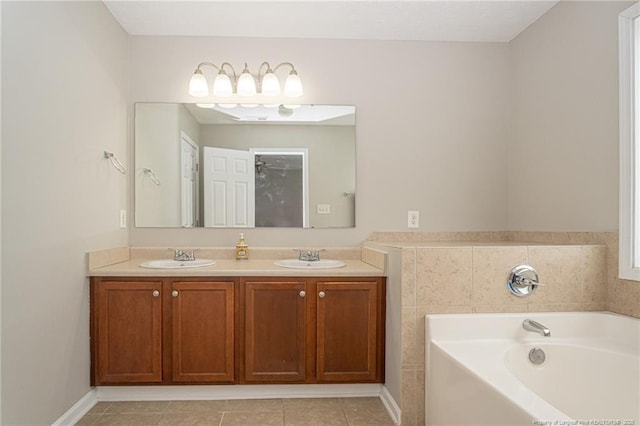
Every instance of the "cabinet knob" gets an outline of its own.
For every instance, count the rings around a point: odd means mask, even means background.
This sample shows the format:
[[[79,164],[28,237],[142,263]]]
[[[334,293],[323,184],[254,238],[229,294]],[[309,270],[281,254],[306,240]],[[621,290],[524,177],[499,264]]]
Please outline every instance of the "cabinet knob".
[[[171,294],[172,294],[173,297],[178,297],[179,293],[177,290],[173,290]]]
[[[304,291],[300,291],[299,294],[300,297],[303,298],[306,296],[306,292]]]
[[[160,293],[158,290],[154,290],[152,294],[154,298],[155,296],[156,298],[159,297]]]
[[[320,291],[318,295],[320,298],[324,298],[326,294],[325,293],[324,291]]]

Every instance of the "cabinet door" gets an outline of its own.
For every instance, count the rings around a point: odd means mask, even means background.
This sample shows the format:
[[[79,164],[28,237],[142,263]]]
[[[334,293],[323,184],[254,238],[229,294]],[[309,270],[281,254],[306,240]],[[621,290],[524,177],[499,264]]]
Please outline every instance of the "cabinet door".
[[[95,380],[95,384],[124,383],[162,383],[162,311],[162,281],[152,282],[100,282],[94,286],[94,309],[95,331],[94,335],[96,352],[93,356]]]
[[[382,314],[380,291],[381,285],[379,281],[335,282],[317,282],[317,382],[375,382],[381,380],[381,368],[380,364],[382,336],[379,321]]]
[[[269,281],[250,281],[245,283],[245,372],[244,377],[246,382],[304,382],[307,377],[307,364],[308,348],[306,327],[309,319],[307,299],[307,284],[303,282]],[[313,364],[309,363],[312,369]]]
[[[197,282],[173,281],[171,289],[172,321],[172,382],[234,382],[234,281],[224,282]]]

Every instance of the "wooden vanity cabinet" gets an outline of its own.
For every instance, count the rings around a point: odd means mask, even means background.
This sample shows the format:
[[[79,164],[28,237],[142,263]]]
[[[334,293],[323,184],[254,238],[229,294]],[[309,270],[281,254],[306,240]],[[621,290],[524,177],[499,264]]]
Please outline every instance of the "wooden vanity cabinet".
[[[314,370],[313,357],[315,335],[311,319],[314,315],[313,306],[308,300],[313,294],[308,295],[309,287],[305,280],[269,279],[244,279],[240,286],[244,302],[240,310],[240,315],[244,321],[244,335],[241,339],[243,344],[241,350],[244,355],[244,361],[241,365],[244,369],[244,383],[299,383],[312,382]]]
[[[385,279],[381,277],[333,278],[294,277],[184,278],[151,278],[91,277],[91,385],[142,384],[289,383],[382,383],[384,379],[385,301]]]
[[[163,382],[162,352],[162,281],[158,280],[103,282],[99,279],[91,278],[91,354],[92,358],[91,385],[125,383],[159,383]]]
[[[234,382],[234,282],[171,281],[171,332],[172,342],[168,346],[172,347],[171,366],[172,381],[176,383],[205,383]]]
[[[337,383],[382,382],[384,369],[384,298],[384,283],[379,279],[344,282],[340,280],[317,281],[317,367],[316,378],[318,383]]]
[[[240,290],[244,304],[240,307],[244,333],[239,350],[243,355],[244,361],[240,375],[245,383],[353,383],[382,382],[384,377],[384,327],[385,283],[384,278],[346,278],[323,280],[317,278],[275,279],[262,278],[252,279],[241,280]]]
[[[106,278],[91,277],[91,385],[133,384],[233,383],[235,379],[234,356],[234,304],[235,280],[188,279]]]

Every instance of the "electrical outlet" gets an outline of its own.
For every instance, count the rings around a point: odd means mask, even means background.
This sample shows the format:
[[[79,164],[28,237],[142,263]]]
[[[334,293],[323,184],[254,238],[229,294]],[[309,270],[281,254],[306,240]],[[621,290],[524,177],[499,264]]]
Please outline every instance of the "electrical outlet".
[[[120,227],[121,229],[125,229],[127,226],[127,219],[126,210],[120,210],[120,215],[119,219],[120,223]]]
[[[329,204],[318,204],[317,207],[317,214],[331,214],[331,205]]]
[[[419,211],[408,211],[408,228],[419,228]]]

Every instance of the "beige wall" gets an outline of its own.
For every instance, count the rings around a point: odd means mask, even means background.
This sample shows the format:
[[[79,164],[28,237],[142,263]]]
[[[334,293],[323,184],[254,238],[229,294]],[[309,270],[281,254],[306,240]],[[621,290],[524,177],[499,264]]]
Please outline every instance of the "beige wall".
[[[182,214],[181,205],[182,201],[181,152],[181,132],[183,132],[195,142],[199,144],[199,126],[195,119],[183,105],[172,103],[153,103],[135,105],[135,118],[134,147],[135,168],[131,161],[132,177],[135,181],[135,210],[135,224],[152,227],[180,227],[182,223]],[[160,181],[160,185],[156,185],[144,169],[151,169]]]
[[[617,14],[632,2],[561,2],[508,44],[308,40],[177,37],[132,37],[132,102],[154,100],[191,101],[185,90],[194,65],[203,59],[228,60],[235,63],[285,57],[295,61],[305,84],[305,102],[355,104],[358,109],[357,143],[358,165],[357,229],[345,232],[318,230],[285,230],[280,244],[295,244],[303,241],[312,244],[357,244],[374,230],[406,230],[406,210],[421,210],[422,231],[504,230],[605,231],[617,230],[618,167]],[[170,230],[157,232],[133,229],[130,237],[135,244],[165,244],[172,240],[194,245],[213,240],[224,245],[233,244],[235,231]],[[255,244],[269,244],[272,230],[253,230],[249,236]],[[374,90],[388,73],[396,77],[391,89]],[[381,60],[393,66],[376,66]]]
[[[135,113],[135,152],[136,166],[134,170],[136,209],[132,209],[135,213],[135,223],[147,226],[181,226],[181,178],[179,108],[179,104],[163,103],[165,104],[141,104],[136,106]],[[157,186],[143,170],[145,168],[151,169],[161,182]]]
[[[617,16],[633,2],[561,2],[509,43],[510,75],[509,198],[509,230],[552,231],[609,231],[618,229],[618,31]]]
[[[187,94],[188,83],[196,65],[202,61],[228,61],[238,67],[246,61],[255,67],[262,61],[293,61],[304,84],[305,92],[304,103],[356,105],[357,111],[356,149],[357,165],[356,228],[348,230],[296,229],[275,230],[253,229],[246,232],[249,245],[290,245],[335,246],[360,244],[372,231],[407,228],[407,210],[420,210],[423,230],[506,230],[507,181],[508,45],[500,43],[385,42],[381,41],[266,39],[188,37],[149,37],[135,36],[130,38],[131,84],[130,103],[155,101],[194,102]],[[204,229],[131,229],[130,239],[133,245],[234,245],[237,239],[237,230]]]
[[[119,229],[119,210],[127,205],[127,180],[102,156],[105,149],[127,164],[127,36],[117,24],[101,2],[10,2],[2,1],[2,168],[2,424],[44,425],[52,423],[89,391],[89,323],[88,282],[85,276],[85,252],[93,250],[127,244],[127,231]]]

